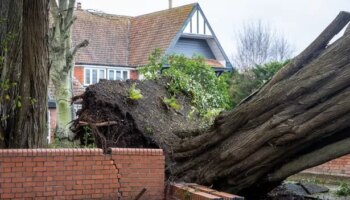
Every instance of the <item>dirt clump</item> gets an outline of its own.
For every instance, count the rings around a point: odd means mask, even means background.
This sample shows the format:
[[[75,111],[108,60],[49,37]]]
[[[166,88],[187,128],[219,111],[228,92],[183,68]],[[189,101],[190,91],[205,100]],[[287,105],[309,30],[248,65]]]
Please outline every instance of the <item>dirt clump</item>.
[[[83,143],[90,132],[93,136],[96,144],[99,148],[118,147],[143,148],[161,148],[166,149],[166,143],[162,138],[163,135],[180,134],[182,131],[197,130],[200,124],[203,124],[199,117],[195,115],[191,115],[191,103],[190,98],[184,95],[177,95],[176,98],[182,109],[177,111],[164,103],[164,98],[170,98],[172,95],[168,92],[167,87],[169,81],[166,79],[161,79],[154,81],[130,81],[118,81],[102,80],[98,83],[88,87],[83,95],[73,99],[82,98],[82,108],[78,113],[78,118],[73,122],[72,129],[76,134],[76,138],[80,138]],[[136,83],[136,88],[140,91],[143,97],[137,100],[133,100],[129,98],[129,88]]]

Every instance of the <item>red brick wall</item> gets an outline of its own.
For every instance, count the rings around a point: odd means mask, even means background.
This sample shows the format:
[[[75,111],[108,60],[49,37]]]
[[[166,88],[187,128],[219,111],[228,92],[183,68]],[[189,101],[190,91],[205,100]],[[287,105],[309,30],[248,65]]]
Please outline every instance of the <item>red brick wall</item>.
[[[61,199],[118,199],[119,196],[123,199],[128,199],[140,192],[144,186],[147,190],[141,199],[148,200],[164,199],[164,157],[161,150],[131,149],[112,149],[110,154],[103,154],[102,149],[34,149],[30,150],[16,149],[0,150],[0,199],[57,199],[58,196]]]
[[[138,74],[137,70],[130,70],[130,79],[133,80],[137,80],[138,78]]]
[[[157,199],[161,199],[163,198],[162,194],[164,193],[164,181],[158,181],[160,180],[164,180],[164,167],[165,163],[162,150],[160,150],[132,149],[112,149],[112,157],[117,163],[117,168],[119,169],[119,173],[122,178],[120,180],[121,187],[120,190],[124,196],[133,199],[144,188],[148,189],[141,199],[148,200]]]
[[[76,79],[79,80],[79,81],[83,86],[84,82],[84,67],[82,66],[75,66],[74,69],[74,74],[73,74]]]
[[[345,156],[335,159],[326,163],[313,168],[308,169],[302,172],[317,174],[331,175],[338,176],[345,176],[350,177],[350,154]]]

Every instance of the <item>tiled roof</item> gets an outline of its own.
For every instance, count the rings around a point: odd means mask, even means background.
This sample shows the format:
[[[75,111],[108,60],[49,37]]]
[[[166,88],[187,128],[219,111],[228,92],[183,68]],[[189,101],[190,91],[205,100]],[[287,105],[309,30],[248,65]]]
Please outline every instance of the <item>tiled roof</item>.
[[[127,65],[128,49],[128,38],[130,22],[130,17],[110,15],[94,13],[82,10],[77,10],[75,13],[77,19],[73,27],[72,35],[73,45],[76,45],[80,42],[86,39],[89,40],[89,45],[86,47],[79,50],[75,58],[75,63],[106,65],[118,65],[125,66]]]
[[[139,66],[147,64],[149,55],[158,47],[164,51],[168,48],[196,4],[191,4],[135,17],[122,16],[94,13],[82,10],[78,10],[75,12],[77,19],[73,26],[73,30],[72,35],[73,45],[76,45],[80,42],[85,39],[89,40],[89,46],[79,50],[75,58],[75,63],[86,64],[106,65],[117,66]]]
[[[206,59],[206,63],[210,66],[215,67],[220,67],[218,68],[222,67],[220,68],[224,67],[219,61],[212,59]]]
[[[160,48],[164,52],[170,45],[172,41],[181,28],[191,12],[195,4],[187,5],[175,8],[152,13],[136,17],[131,20],[130,41],[130,45],[129,64],[135,66],[144,65],[148,63],[148,57],[156,48]]]

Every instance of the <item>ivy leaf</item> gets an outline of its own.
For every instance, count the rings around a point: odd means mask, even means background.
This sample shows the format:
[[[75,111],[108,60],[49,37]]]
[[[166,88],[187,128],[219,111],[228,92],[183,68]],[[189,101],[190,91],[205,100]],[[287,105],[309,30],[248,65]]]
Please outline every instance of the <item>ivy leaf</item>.
[[[21,102],[19,101],[17,101],[16,104],[17,108],[21,108],[22,106]]]

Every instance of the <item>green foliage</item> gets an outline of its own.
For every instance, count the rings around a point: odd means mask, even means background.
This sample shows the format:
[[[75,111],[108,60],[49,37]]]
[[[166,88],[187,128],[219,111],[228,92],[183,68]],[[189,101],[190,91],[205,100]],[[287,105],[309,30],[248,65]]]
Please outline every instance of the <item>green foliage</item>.
[[[79,141],[73,142],[66,140],[60,140],[59,138],[55,138],[53,142],[52,143],[48,145],[48,147],[53,149],[60,148],[81,148],[80,144],[79,146]]]
[[[214,119],[215,119],[215,117],[219,115],[221,111],[224,111],[221,109],[212,109],[210,110],[209,110],[204,114],[203,119],[210,124],[212,124]]]
[[[243,99],[250,95],[253,92],[258,89],[263,85],[269,80],[270,80],[275,73],[284,66],[287,62],[282,63],[278,62],[272,62],[260,66],[256,66],[256,67],[246,71],[242,72],[241,73],[237,71],[232,75],[232,79],[230,91],[232,96],[232,100],[233,106],[235,106],[240,103]]]
[[[156,79],[160,77],[160,72],[163,66],[163,63],[165,59],[161,57],[161,49],[155,49],[155,51],[151,53],[151,54],[148,59],[149,61],[148,65],[139,69],[139,72],[144,75],[145,78],[151,80]]]
[[[191,97],[194,108],[198,111],[201,116],[203,116],[209,111],[213,109],[230,109],[230,99],[228,93],[228,86],[224,78],[218,78],[215,73],[213,69],[205,63],[204,59],[200,57],[194,57],[191,59],[181,56],[173,55],[168,58],[169,67],[162,75],[166,77],[170,77],[170,82],[168,86],[168,91],[175,95],[181,92]]]
[[[163,102],[175,110],[177,110],[177,111],[182,109],[182,106],[178,103],[177,99],[173,96],[170,98],[165,97],[163,100]]]
[[[128,98],[132,100],[138,100],[143,98],[143,95],[142,95],[140,90],[138,89],[136,89],[136,85],[134,82],[129,89],[128,92],[128,96],[129,94]]]
[[[145,126],[145,131],[144,132],[149,135],[153,135],[154,133],[154,128],[152,126],[148,125]]]
[[[341,196],[349,196],[350,194],[350,189],[348,184],[346,183],[341,183],[339,187],[336,191],[336,193],[335,191],[336,195]]]
[[[14,111],[22,107],[21,101],[21,97],[13,91],[17,91],[17,83],[7,77],[9,77],[9,70],[11,70],[11,66],[6,63],[5,56],[9,49],[9,45],[12,40],[16,39],[17,35],[10,32],[5,34],[4,38],[1,38],[0,45],[1,50],[3,55],[0,55],[0,89],[1,93],[0,102],[0,110],[2,110],[0,117],[0,122],[2,123],[12,117],[14,117]],[[7,19],[0,18],[0,25],[1,25],[7,22]],[[4,138],[1,132],[0,135],[1,142]],[[6,122],[3,124],[7,124]]]
[[[218,77],[215,73],[212,67],[208,66],[203,58],[198,56],[195,56],[191,58],[186,58],[185,56],[175,55],[164,57],[161,56],[161,52],[158,48],[149,56],[149,64],[141,69],[139,73],[143,74],[146,79],[156,79],[162,77],[166,77],[170,79],[167,87],[172,96],[182,93],[188,96],[192,99],[192,105],[193,111],[190,113],[192,117],[194,112],[199,113],[202,117],[209,118],[213,117],[223,110],[230,109],[232,104],[229,90],[229,86],[231,77],[231,73],[225,73]],[[176,110],[182,107],[174,103],[175,98],[173,97],[170,99],[164,99],[164,101],[172,101],[172,107]],[[166,63],[167,68],[162,71],[163,67]]]
[[[219,110],[230,109],[232,104],[231,102],[229,90],[229,81],[230,77],[229,73],[219,77],[215,73],[212,67],[208,66],[203,58],[196,56],[192,58],[186,58],[185,56],[173,55],[165,57],[161,57],[160,51],[156,50],[150,57],[149,64],[140,71],[147,79],[156,79],[160,77],[167,77],[171,79],[167,86],[169,92],[174,96],[180,93],[182,93],[188,96],[192,99],[192,108],[202,116],[212,116],[214,112],[217,114]],[[163,63],[167,63],[168,65],[167,69],[163,70],[163,73],[159,73],[162,69]],[[172,103],[175,108],[180,108],[176,103]]]

